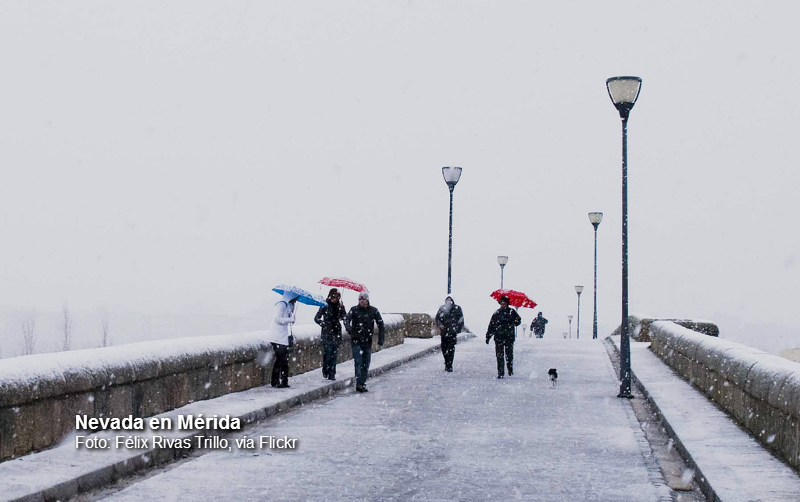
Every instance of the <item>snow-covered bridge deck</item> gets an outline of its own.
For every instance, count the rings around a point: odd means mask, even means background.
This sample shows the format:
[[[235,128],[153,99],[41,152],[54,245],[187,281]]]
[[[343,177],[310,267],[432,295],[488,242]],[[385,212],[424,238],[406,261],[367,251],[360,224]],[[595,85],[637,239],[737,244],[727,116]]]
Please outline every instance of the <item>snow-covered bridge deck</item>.
[[[602,342],[527,338],[516,343],[515,376],[497,381],[493,346],[486,346],[480,338],[458,344],[454,373],[445,373],[439,353],[420,359],[369,381],[370,393],[358,395],[350,390],[333,398],[308,405],[246,430],[248,437],[271,436],[299,439],[297,450],[260,449],[210,452],[117,491],[105,493],[111,501],[167,500],[483,500],[672,500],[655,463],[649,460],[650,449],[628,402],[616,398],[618,383]],[[556,366],[560,376],[557,389],[550,388],[546,370]]]

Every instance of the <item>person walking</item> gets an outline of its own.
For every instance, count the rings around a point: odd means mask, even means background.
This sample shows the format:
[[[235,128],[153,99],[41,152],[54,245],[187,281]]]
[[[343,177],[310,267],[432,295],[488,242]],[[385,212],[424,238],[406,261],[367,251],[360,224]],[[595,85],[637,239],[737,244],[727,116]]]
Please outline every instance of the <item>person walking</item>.
[[[291,332],[291,327],[295,320],[294,310],[298,295],[288,291],[283,294],[282,300],[276,303],[272,322],[268,332],[268,339],[271,343],[275,357],[271,375],[271,387],[289,388],[288,380],[289,372],[289,352],[295,343]]]
[[[518,313],[509,307],[509,297],[504,295],[499,298],[500,308],[493,314],[488,327],[486,335],[486,344],[489,344],[491,338],[494,336],[497,361],[498,379],[504,379],[504,367],[507,365],[509,376],[513,375],[513,349],[515,338],[515,327],[521,325],[521,319]]]
[[[383,347],[385,334],[384,325],[381,315],[377,308],[371,306],[369,300],[369,293],[361,292],[358,297],[358,304],[350,309],[345,320],[345,329],[351,337],[353,357],[355,367],[356,387],[356,392],[368,392],[366,385],[370,363],[374,326],[378,325],[378,345]]]
[[[457,342],[457,336],[462,330],[464,326],[464,320],[462,308],[456,304],[451,296],[447,296],[444,303],[439,309],[436,315],[435,320],[437,327],[439,328],[441,341],[441,349],[444,359],[445,371],[449,372],[453,372],[453,365],[455,349]]]
[[[536,318],[532,321],[530,329],[534,334],[536,338],[543,338],[545,331],[545,325],[549,322],[545,317],[544,319],[542,312],[539,312]]]
[[[322,373],[324,378],[331,380],[335,380],[338,349],[342,340],[342,329],[340,321],[344,320],[346,316],[345,308],[341,301],[341,296],[337,288],[332,288],[329,292],[326,301],[326,305],[320,308],[315,316],[314,321],[321,326],[321,341],[323,349],[323,356]]]

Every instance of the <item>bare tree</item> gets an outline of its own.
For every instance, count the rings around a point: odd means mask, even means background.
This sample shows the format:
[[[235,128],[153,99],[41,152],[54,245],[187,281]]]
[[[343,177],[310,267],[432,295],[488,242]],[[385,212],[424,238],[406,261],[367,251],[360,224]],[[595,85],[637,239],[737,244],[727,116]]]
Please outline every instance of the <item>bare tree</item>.
[[[35,321],[35,312],[30,312],[25,314],[24,318],[21,322],[23,337],[23,355],[29,355],[34,353],[36,340]]]
[[[109,316],[107,312],[103,312],[101,316],[102,334],[102,347],[108,347],[110,342],[109,337]]]
[[[62,351],[69,351],[71,346],[72,336],[72,319],[67,305],[65,303],[62,311],[63,312],[62,335],[63,333],[62,344]]]

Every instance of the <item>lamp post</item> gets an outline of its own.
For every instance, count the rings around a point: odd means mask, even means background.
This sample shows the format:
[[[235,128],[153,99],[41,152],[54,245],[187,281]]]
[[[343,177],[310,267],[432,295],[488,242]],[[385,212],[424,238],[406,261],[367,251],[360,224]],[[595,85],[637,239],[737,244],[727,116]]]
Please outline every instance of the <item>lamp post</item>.
[[[450,196],[449,230],[448,272],[447,294],[451,294],[451,281],[452,259],[452,233],[453,211],[453,193],[455,186],[461,177],[462,167],[443,167],[442,169],[443,177],[449,188]]]
[[[594,305],[593,328],[593,339],[597,339],[597,230],[599,225],[602,220],[603,214],[602,212],[590,212],[588,215],[590,221],[594,228]]]
[[[579,339],[580,329],[580,296],[584,288],[583,286],[578,285],[574,287],[577,294],[578,299],[577,300],[577,305],[578,309],[577,316],[577,326],[576,339]]]
[[[627,123],[630,111],[637,100],[641,88],[642,78],[629,76],[611,77],[607,81],[607,90],[612,101],[619,113],[622,124],[622,310],[620,360],[620,377],[621,383],[618,397],[632,399],[631,386],[630,346],[628,314],[628,243],[627,186]]]
[[[499,266],[500,264],[501,270],[501,289],[503,289],[503,273],[505,265],[508,263],[508,256],[498,256],[497,259]]]
[[[568,315],[569,327],[569,337],[571,340],[571,325],[573,317],[572,315]]]

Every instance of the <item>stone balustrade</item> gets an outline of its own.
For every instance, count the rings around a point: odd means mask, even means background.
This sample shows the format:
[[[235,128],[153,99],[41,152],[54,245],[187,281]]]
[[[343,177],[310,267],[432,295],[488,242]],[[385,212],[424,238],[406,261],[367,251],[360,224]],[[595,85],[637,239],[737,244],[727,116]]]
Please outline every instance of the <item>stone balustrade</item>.
[[[76,414],[90,417],[147,417],[175,409],[195,401],[204,400],[266,384],[270,379],[273,356],[271,345],[265,341],[266,331],[248,333],[175,339],[103,348],[26,356],[0,360],[0,462],[54,445],[74,430]],[[295,329],[296,346],[290,358],[290,374],[299,374],[322,367],[322,351],[318,325],[297,325]],[[385,314],[386,331],[384,348],[402,344],[409,327],[402,314]],[[339,363],[352,359],[351,339],[345,332],[338,356]],[[375,335],[373,351],[379,350]],[[415,323],[410,330],[415,333],[419,330]]]
[[[729,414],[745,429],[754,435],[763,445],[796,469],[800,471],[800,364],[741,344],[698,333],[671,322],[656,321],[648,323],[647,335],[651,343],[650,349],[679,374]],[[635,332],[640,333],[643,319],[635,318]]]

